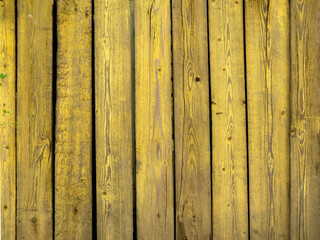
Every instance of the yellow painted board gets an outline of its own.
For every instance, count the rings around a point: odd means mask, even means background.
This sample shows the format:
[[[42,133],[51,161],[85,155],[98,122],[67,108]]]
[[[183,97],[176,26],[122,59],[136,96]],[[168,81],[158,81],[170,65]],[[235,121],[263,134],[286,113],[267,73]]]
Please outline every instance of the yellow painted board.
[[[92,155],[92,48],[92,1],[86,0],[64,1],[58,0],[57,5],[57,40],[58,44],[57,55],[57,87],[55,145],[55,239],[79,239],[88,240],[92,239]]]
[[[99,0],[94,3],[95,11],[94,20],[95,28],[95,92],[96,140],[97,210],[97,233],[98,239],[112,239],[116,240],[121,239],[128,240],[133,238],[133,205],[132,172],[133,146],[132,137],[132,96],[131,45],[131,21],[130,2],[127,0],[115,0],[109,1],[103,0]]]
[[[320,92],[320,81],[319,77],[320,61],[320,44],[319,40],[320,18],[320,2],[316,0],[302,1],[295,0],[290,2],[291,10],[291,112],[291,130],[290,134],[291,150],[291,168],[290,235],[290,239],[295,240],[319,239],[320,233],[320,210],[319,206],[320,202],[320,106],[319,100]]]
[[[52,11],[53,5],[51,1],[29,0],[17,0],[17,7],[18,12],[17,21],[18,34],[17,59],[17,120],[20,125],[17,129],[17,239],[52,239],[53,234],[52,183],[52,130],[53,126],[52,111],[52,70],[53,66],[52,57]]]
[[[246,122],[246,100],[245,77],[243,22],[243,1],[225,0],[216,1],[209,1],[209,23],[210,59],[212,129],[212,210],[213,239],[248,239],[248,210],[247,165]]]
[[[289,1],[265,0],[251,1],[253,0],[245,0],[245,7],[246,58],[247,70],[248,123],[249,182],[250,222],[250,239],[289,239],[289,136],[290,126],[289,89],[290,67],[289,36]]]
[[[137,235],[138,239],[174,239],[173,166],[172,121],[172,115],[171,111],[172,107],[171,98],[172,89],[171,78],[172,74],[171,63],[171,41],[170,0],[161,1],[147,0],[147,1],[134,1],[135,19],[135,114],[136,140],[136,179]]]
[[[15,25],[15,0],[0,1],[0,73],[8,75],[2,80],[0,80],[0,104],[1,108],[0,119],[0,134],[1,138],[0,143],[0,184],[1,208],[0,213],[1,228],[0,239],[12,240],[16,239],[15,231],[16,219],[16,166],[16,154],[15,131],[15,116],[16,112],[15,105],[16,71],[16,58]],[[10,111],[11,114],[4,114],[2,110]]]
[[[172,30],[173,38],[173,74],[174,90],[175,162],[176,204],[176,235],[177,239],[211,239],[211,189],[210,146],[209,81],[208,43],[207,20],[207,1],[203,0],[172,0],[172,6],[173,26]]]

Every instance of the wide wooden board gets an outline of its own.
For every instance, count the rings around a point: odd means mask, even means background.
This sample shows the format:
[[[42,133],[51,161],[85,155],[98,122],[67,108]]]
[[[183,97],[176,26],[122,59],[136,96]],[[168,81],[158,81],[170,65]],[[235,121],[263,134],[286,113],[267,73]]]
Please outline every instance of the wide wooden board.
[[[57,86],[55,144],[55,239],[77,239],[88,240],[92,239],[92,207],[93,209],[92,199],[92,86],[92,1],[86,0],[82,0],[68,1],[58,0],[57,5],[57,42],[58,46],[57,53]]]
[[[52,130],[53,126],[52,87],[53,83],[52,36],[53,27],[52,18],[52,13],[53,5],[52,1],[28,0],[17,0],[17,7],[18,14],[17,19],[18,36],[17,57],[17,120],[20,126],[17,129],[17,230],[17,239],[52,239],[53,235],[52,172],[53,143]]]
[[[290,229],[290,239],[294,240],[298,239],[303,240],[314,239],[318,239],[320,235],[320,148],[320,104],[319,100],[320,92],[320,80],[319,76],[320,64],[320,1],[314,0],[294,0],[290,2],[291,10],[291,105],[291,130],[290,134],[291,146],[291,174]]]
[[[176,239],[211,239],[211,182],[210,141],[209,80],[208,47],[207,16],[207,1],[203,0],[172,0],[173,63],[174,101],[174,132],[175,149],[176,223]]]
[[[244,50],[243,11],[243,1],[225,0],[218,1],[209,1],[209,26],[211,81],[211,101],[212,123],[212,199],[213,239],[248,239],[248,200],[247,177],[247,153],[246,130],[246,102]]]
[[[290,121],[289,94],[290,63],[289,40],[289,1],[267,0],[260,0],[256,1],[246,0],[245,5],[246,60],[247,74],[248,122],[249,184],[250,220],[250,239],[289,239],[289,137]]]
[[[161,1],[147,0],[147,1],[134,1],[135,27],[135,116],[136,138],[136,175],[137,235],[138,239],[144,240],[153,239],[174,239],[174,233],[173,164],[172,122],[171,79],[172,74],[171,67],[171,41],[170,0],[165,0]]]
[[[131,31],[131,21],[130,2],[126,0],[115,0],[109,1],[103,0],[99,0],[94,3],[95,9],[94,23],[95,25],[95,103],[96,107],[95,112],[96,147],[97,219],[97,235],[99,239],[129,240],[133,238],[133,196],[132,173],[133,150],[132,133],[132,85],[131,50],[132,46]]]

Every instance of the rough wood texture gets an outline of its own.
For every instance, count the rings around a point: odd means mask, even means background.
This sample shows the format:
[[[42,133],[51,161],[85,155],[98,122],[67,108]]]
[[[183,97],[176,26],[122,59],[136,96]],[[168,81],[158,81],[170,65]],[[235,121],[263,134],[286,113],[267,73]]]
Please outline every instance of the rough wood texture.
[[[0,143],[0,193],[1,199],[0,220],[1,224],[0,229],[0,239],[13,240],[16,238],[15,232],[16,218],[15,219],[16,211],[16,155],[15,132],[15,127],[14,118],[16,113],[15,104],[16,65],[15,18],[15,1],[13,0],[0,1],[0,74],[2,73],[7,75],[0,83],[1,84],[0,89],[0,124],[4,124],[0,128],[0,134],[1,138]],[[11,111],[11,114],[4,114],[3,110]]]
[[[248,111],[249,176],[250,202],[250,239],[289,239],[289,131],[290,125],[289,120],[290,116],[289,107],[289,79],[290,75],[289,40],[289,1],[268,0],[260,0],[256,1],[245,0],[245,15],[247,75]]]
[[[127,0],[114,0],[110,1],[102,0],[97,0],[95,4],[95,90],[96,116],[96,148],[97,192],[97,223],[98,239],[112,239],[116,240],[120,239],[127,240],[132,239],[133,235],[133,206],[132,175],[132,108],[131,87],[132,83],[131,64],[131,47],[130,2]]]
[[[320,162],[320,104],[319,100],[320,92],[320,80],[319,76],[320,62],[320,1],[314,0],[295,0],[290,2],[291,8],[291,115],[291,130],[290,134],[291,144],[291,205],[290,238],[294,240],[298,239],[302,240],[315,239],[319,239],[320,233]]]
[[[212,195],[213,207],[212,211],[213,217],[213,239],[248,239],[248,222],[247,157],[246,132],[246,104],[245,83],[244,62],[243,7],[242,1],[226,0],[220,1],[209,1],[209,16],[211,83],[212,136]]]
[[[68,1],[58,0],[57,5],[57,27],[58,41],[57,64],[57,91],[56,114],[55,191],[55,239],[79,239],[88,240],[92,239],[92,122],[92,67],[91,60],[92,56],[91,52],[92,40],[92,11],[91,0],[80,0]]]
[[[172,4],[173,28],[173,46],[174,102],[175,138],[176,208],[176,235],[177,239],[211,239],[211,186],[210,153],[210,141],[209,86],[208,51],[207,18],[207,1],[203,0],[173,0]]]
[[[17,239],[52,239],[53,233],[52,200],[52,129],[53,125],[52,112],[52,1],[28,0],[17,0],[18,17],[18,39],[17,104],[17,120],[21,125],[17,130]]]
[[[173,165],[172,160],[173,158],[171,98],[172,89],[171,78],[172,74],[171,67],[171,40],[170,1],[166,0],[160,1],[148,0],[146,1],[135,1],[135,53],[136,75],[135,83],[136,93],[136,153],[137,209],[137,231],[138,239],[144,240],[153,239],[174,239]]]

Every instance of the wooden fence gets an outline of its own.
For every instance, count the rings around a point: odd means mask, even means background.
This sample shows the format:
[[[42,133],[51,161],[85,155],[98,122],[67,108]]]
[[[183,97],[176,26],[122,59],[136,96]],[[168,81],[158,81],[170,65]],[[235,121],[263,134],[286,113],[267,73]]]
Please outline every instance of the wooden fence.
[[[258,239],[285,239],[318,240],[320,235],[320,22],[320,0],[179,0],[0,0],[0,57],[1,89],[0,139],[1,175],[1,240],[100,239],[139,239],[144,240],[177,239]]]

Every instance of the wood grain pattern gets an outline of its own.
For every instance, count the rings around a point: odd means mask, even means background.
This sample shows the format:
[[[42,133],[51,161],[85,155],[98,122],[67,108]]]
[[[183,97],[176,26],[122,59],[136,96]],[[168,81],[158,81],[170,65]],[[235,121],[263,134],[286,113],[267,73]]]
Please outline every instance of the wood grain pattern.
[[[172,160],[173,158],[171,98],[172,89],[171,78],[172,74],[171,67],[171,42],[170,1],[147,0],[147,1],[134,1],[135,17],[135,79],[136,113],[135,117],[136,123],[136,170],[137,200],[137,233],[138,239],[144,240],[153,239],[174,239],[173,165]]]
[[[88,240],[92,239],[92,122],[92,48],[92,10],[91,1],[87,0],[80,0],[68,1],[58,0],[57,5],[57,38],[58,42],[57,59],[57,91],[56,114],[55,177],[55,239],[79,239]]]
[[[97,0],[95,4],[95,90],[96,116],[96,144],[97,198],[97,223],[98,239],[121,239],[128,240],[133,238],[133,206],[132,175],[132,119],[131,86],[132,82],[131,65],[131,25],[130,2],[127,0]]]
[[[247,157],[246,130],[246,103],[244,61],[243,10],[243,3],[232,0],[222,1],[209,1],[209,25],[211,80],[212,139],[212,195],[213,207],[212,211],[213,227],[213,239],[248,239],[248,222]]]
[[[17,130],[17,239],[52,239],[53,234],[52,197],[52,129],[53,125],[52,112],[52,18],[52,1],[28,0],[17,0],[18,19],[17,23],[18,33],[18,45],[17,52],[18,56],[17,87],[17,120],[21,125]]]
[[[289,130],[290,126],[289,97],[290,58],[289,47],[289,1],[267,0],[260,0],[256,1],[246,0],[245,5],[246,54],[247,66],[248,118],[249,169],[250,209],[250,239],[289,239]]]
[[[295,240],[319,239],[320,234],[320,172],[320,104],[319,100],[320,92],[320,80],[319,76],[320,62],[320,2],[316,0],[295,0],[290,3],[291,9],[291,115],[291,130],[290,134],[291,144],[291,180],[290,239]]]
[[[210,146],[209,81],[208,56],[207,13],[207,1],[203,0],[173,0],[172,5],[173,27],[173,45],[174,101],[175,141],[176,205],[176,235],[177,239],[211,239],[211,189]]]
[[[16,212],[16,156],[15,129],[14,118],[16,114],[15,104],[16,70],[16,52],[15,29],[15,1],[13,0],[0,1],[0,74],[2,73],[8,75],[1,81],[0,92],[0,103],[1,109],[0,120],[0,124],[4,124],[0,128],[0,134],[1,138],[0,143],[0,193],[1,199],[0,220],[1,224],[0,229],[0,239],[12,240],[16,239],[15,230],[16,220],[15,216]],[[10,111],[12,116],[8,114],[4,114],[2,110],[6,110]]]

